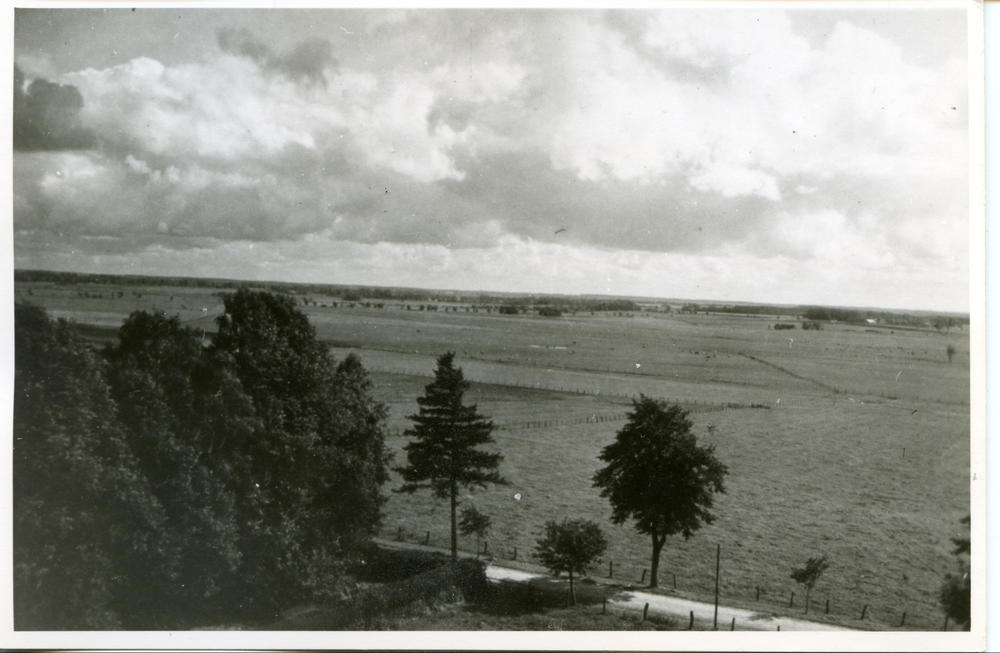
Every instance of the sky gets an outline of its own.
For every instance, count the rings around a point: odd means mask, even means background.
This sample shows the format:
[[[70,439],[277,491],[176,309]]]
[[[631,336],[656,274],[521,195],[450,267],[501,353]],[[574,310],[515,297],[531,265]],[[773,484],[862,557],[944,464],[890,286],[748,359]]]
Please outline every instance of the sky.
[[[777,4],[747,8],[700,6],[606,10],[319,9],[279,10],[179,8],[19,9],[15,12],[13,116],[13,204],[15,268],[514,292],[581,294],[969,311],[969,80],[965,9],[938,4],[923,9],[831,9]]]

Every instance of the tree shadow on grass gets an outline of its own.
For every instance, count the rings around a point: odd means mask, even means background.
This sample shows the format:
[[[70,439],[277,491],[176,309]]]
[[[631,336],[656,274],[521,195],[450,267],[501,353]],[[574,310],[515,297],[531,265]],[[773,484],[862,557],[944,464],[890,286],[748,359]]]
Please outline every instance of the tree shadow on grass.
[[[470,610],[496,616],[517,616],[568,607],[570,589],[568,579],[543,577],[522,581],[513,581],[509,580],[491,581],[481,596],[469,606]],[[599,605],[606,599],[611,599],[621,594],[622,588],[598,584],[588,579],[574,581],[577,605]]]

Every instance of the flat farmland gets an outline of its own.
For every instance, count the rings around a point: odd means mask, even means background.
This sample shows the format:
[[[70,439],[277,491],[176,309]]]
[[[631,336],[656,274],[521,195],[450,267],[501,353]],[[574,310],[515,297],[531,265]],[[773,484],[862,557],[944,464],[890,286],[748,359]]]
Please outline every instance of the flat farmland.
[[[939,629],[942,617],[934,596],[944,573],[954,570],[950,538],[961,531],[957,521],[968,512],[968,422],[950,413],[934,412],[921,417],[888,404],[864,404],[836,396],[807,407],[731,410],[692,415],[699,440],[717,445],[716,454],[730,467],[726,493],[717,500],[717,521],[687,542],[678,537],[667,542],[661,561],[660,586],[671,590],[674,573],[680,594],[709,601],[714,586],[715,544],[722,545],[721,601],[741,603],[768,613],[787,607],[790,592],[797,592],[796,606],[801,609],[804,593],[788,576],[811,556],[827,553],[834,563],[813,593],[813,615],[820,614],[829,598],[833,617],[851,625],[867,604],[869,620],[895,626],[905,610],[910,628]],[[637,584],[649,565],[650,542],[630,527],[610,524],[610,505],[590,486],[601,449],[613,440],[621,421],[499,430],[495,435],[497,449],[506,456],[501,469],[511,486],[470,492],[460,502],[487,512],[494,519],[489,551],[499,558],[526,557],[546,520],[580,516],[600,521],[611,542],[603,563],[592,572],[607,576],[607,561],[614,561],[615,578]],[[391,496],[383,535],[393,537],[402,529],[406,539],[448,546],[448,505],[419,494]],[[468,396],[500,423],[526,413],[555,420],[620,407],[602,403],[591,406],[553,396],[532,399],[474,388]],[[405,461],[405,436],[389,438],[398,460]],[[757,586],[763,591],[761,604],[754,601]],[[462,546],[471,550],[475,541],[467,538]]]
[[[749,317],[642,314],[631,318],[604,315],[554,318],[366,309],[307,309],[320,335],[341,347],[373,350],[418,356],[435,356],[451,348],[464,361],[537,369],[585,373],[588,379],[604,373],[646,384],[672,382],[693,390],[705,386],[724,386],[723,394],[740,395],[736,401],[775,401],[783,395],[798,396],[832,391],[912,400],[968,404],[969,355],[968,334],[959,330],[948,333],[878,329],[832,324],[819,331],[768,329],[776,321]],[[945,352],[950,343],[957,351],[951,363]],[[391,360],[418,360],[414,358],[381,358],[380,366]]]
[[[188,326],[212,333],[215,329],[214,319],[225,312],[222,300],[213,290],[203,288],[101,284],[62,285],[36,282],[15,284],[15,300],[32,303],[45,308],[50,317],[66,319],[104,331],[107,336],[114,336],[124,320],[134,311],[162,311],[169,315],[177,315]]]
[[[895,627],[905,610],[907,628],[934,630],[944,621],[935,596],[945,573],[956,570],[950,538],[964,534],[959,520],[970,512],[969,334],[828,324],[820,331],[774,330],[775,323],[796,320],[726,315],[634,314],[578,314],[549,319],[531,315],[504,316],[468,306],[455,311],[406,310],[405,302],[379,308],[332,306],[331,299],[318,296],[302,309],[338,358],[355,352],[372,372],[376,396],[389,406],[389,442],[399,464],[405,463],[405,430],[441,353],[452,349],[472,386],[465,397],[498,424],[496,447],[505,457],[501,471],[512,485],[477,491],[461,499],[493,516],[490,553],[525,560],[546,520],[580,516],[601,522],[611,544],[599,572],[614,560],[615,579],[637,583],[649,564],[650,543],[628,525],[612,526],[609,506],[590,485],[601,449],[612,441],[638,393],[675,400],[691,410],[698,440],[715,444],[717,456],[729,466],[728,492],[717,500],[717,521],[690,540],[669,539],[661,560],[660,587],[689,597],[710,600],[714,582],[715,545],[722,545],[721,601],[772,612],[788,609],[789,593],[795,591],[795,610],[803,609],[804,590],[790,579],[791,571],[813,556],[828,553],[833,563],[814,591],[812,613],[821,615],[829,598],[832,618],[855,623],[865,605],[871,623]],[[223,307],[216,291],[193,288],[16,284],[17,298],[42,305],[53,315],[102,329],[106,337],[132,310],[163,310],[210,334]],[[425,492],[405,496],[389,492],[383,535],[447,545],[448,507]],[[949,344],[957,350],[950,363],[945,351]]]

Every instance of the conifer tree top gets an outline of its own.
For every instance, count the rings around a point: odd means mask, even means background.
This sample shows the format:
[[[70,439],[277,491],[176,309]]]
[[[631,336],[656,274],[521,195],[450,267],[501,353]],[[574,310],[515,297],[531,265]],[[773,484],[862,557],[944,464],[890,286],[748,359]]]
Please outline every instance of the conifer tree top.
[[[403,477],[405,484],[399,491],[410,492],[422,487],[432,487],[437,496],[444,498],[453,493],[453,485],[484,487],[488,484],[507,484],[496,470],[502,458],[500,454],[484,451],[476,447],[494,443],[491,433],[496,428],[492,421],[479,413],[475,405],[463,406],[463,397],[470,384],[465,380],[461,369],[454,366],[454,352],[447,352],[438,358],[434,381],[426,386],[424,396],[417,398],[419,412],[408,417],[415,424],[404,434],[414,439],[405,447],[410,465],[396,469]]]

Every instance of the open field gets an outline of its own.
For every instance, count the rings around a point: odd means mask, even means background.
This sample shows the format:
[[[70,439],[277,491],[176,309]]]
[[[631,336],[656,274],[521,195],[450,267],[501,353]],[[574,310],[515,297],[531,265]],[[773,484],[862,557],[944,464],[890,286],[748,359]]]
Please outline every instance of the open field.
[[[833,563],[812,594],[812,613],[822,613],[828,598],[835,618],[855,621],[867,604],[867,619],[894,628],[906,611],[906,628],[938,630],[944,620],[935,596],[945,573],[955,570],[950,538],[963,534],[959,520],[969,512],[969,344],[967,331],[937,332],[827,324],[822,331],[773,330],[774,319],[731,315],[589,314],[550,319],[524,315],[407,310],[404,303],[381,308],[310,306],[302,308],[338,357],[355,351],[373,372],[377,396],[390,406],[390,445],[404,464],[404,430],[440,353],[451,349],[473,385],[466,398],[503,427],[495,435],[510,486],[475,492],[462,499],[493,516],[490,554],[526,558],[545,520],[583,516],[601,522],[611,545],[597,573],[606,574],[613,559],[615,577],[638,582],[649,563],[650,543],[628,525],[612,526],[609,506],[590,485],[600,449],[612,441],[633,396],[640,393],[679,401],[691,409],[698,440],[716,445],[716,455],[729,466],[728,493],[717,500],[718,521],[690,539],[669,539],[661,560],[660,586],[684,596],[706,599],[713,590],[716,543],[722,546],[721,601],[771,611],[787,609],[790,592],[796,592],[794,612],[803,609],[804,590],[788,576],[809,557],[827,553]],[[111,330],[133,309],[161,309],[211,333],[221,300],[205,288],[58,287],[42,284],[17,284],[18,298],[39,304],[55,315]],[[383,534],[444,545],[448,535],[447,506],[427,493],[390,496]],[[958,351],[950,364],[944,350],[950,343]],[[728,404],[768,406],[723,409]]]
[[[869,604],[868,618],[891,622],[907,611],[910,626],[929,629],[941,626],[935,594],[943,573],[953,570],[950,537],[959,531],[958,520],[968,512],[968,424],[948,413],[930,413],[919,419],[908,410],[889,404],[863,404],[838,397],[815,402],[814,406],[764,410],[732,410],[692,416],[699,439],[717,445],[717,455],[729,466],[728,493],[717,500],[718,521],[687,542],[679,538],[667,543],[661,562],[660,585],[669,589],[676,573],[678,590],[694,596],[710,596],[713,588],[715,543],[723,545],[722,597],[753,602],[759,585],[767,603],[786,605],[793,590],[801,607],[803,593],[788,576],[809,557],[827,552],[834,564],[812,594],[814,614],[830,599],[832,612],[855,617]],[[605,558],[615,562],[615,577],[638,582],[649,561],[650,543],[627,526],[610,525],[610,507],[591,486],[601,448],[612,441],[620,422],[499,431],[494,437],[505,456],[502,472],[512,485],[469,494],[464,501],[494,516],[490,551],[501,558],[530,552],[545,520],[584,516],[602,522],[611,544]],[[391,537],[402,527],[406,537],[446,544],[448,536],[447,505],[418,494],[392,496],[384,534]],[[524,408],[533,413],[544,412],[535,404],[545,402],[550,418],[559,419],[576,406],[542,398],[528,409],[521,401],[481,395],[480,410],[501,421]],[[390,439],[402,461],[405,437]],[[608,574],[606,563],[595,573]]]

